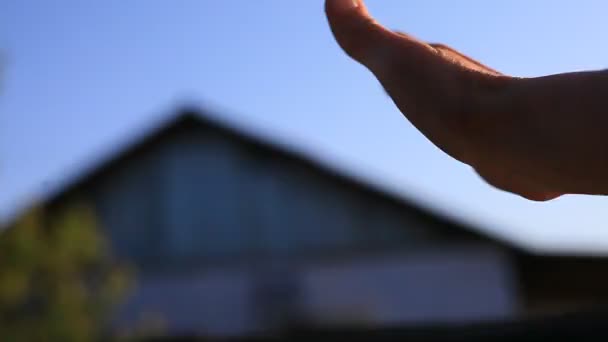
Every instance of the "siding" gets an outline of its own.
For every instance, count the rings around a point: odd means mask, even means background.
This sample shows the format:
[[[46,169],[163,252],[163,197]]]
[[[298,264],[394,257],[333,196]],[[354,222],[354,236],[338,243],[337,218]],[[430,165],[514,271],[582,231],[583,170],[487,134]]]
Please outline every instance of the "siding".
[[[122,255],[128,256],[140,264],[195,265],[205,262],[213,263],[223,259],[248,258],[253,255],[262,256],[312,255],[374,249],[403,249],[429,244],[442,238],[430,224],[415,217],[407,210],[384,197],[368,193],[333,179],[303,163],[288,159],[282,159],[231,139],[220,131],[195,126],[191,129],[183,130],[124,163],[95,185],[96,202],[104,225],[109,229],[113,242]]]
[[[152,313],[164,318],[167,332],[174,334],[197,334],[222,337],[245,335],[279,329],[287,313],[300,319],[299,324],[356,324],[360,327],[384,325],[396,325],[409,326],[421,324],[462,324],[503,319],[513,317],[518,309],[515,294],[510,287],[513,274],[509,259],[502,253],[479,246],[455,246],[440,253],[421,253],[344,260],[334,264],[305,264],[274,275],[281,285],[287,277],[293,280],[292,286],[283,286],[281,299],[277,297],[276,289],[271,293],[274,297],[263,296],[258,286],[273,283],[266,269],[217,268],[196,274],[166,275],[147,275],[142,278],[140,289],[118,313],[116,327],[134,327],[143,313]]]
[[[102,225],[108,232],[114,249],[118,255],[141,263],[148,262],[154,262],[160,258],[159,249],[162,243],[162,204],[161,200],[162,192],[162,175],[158,167],[162,160],[159,155],[151,152],[141,154],[124,163],[121,168],[117,169],[108,177],[101,178],[92,191],[93,201]]]
[[[306,290],[306,309],[312,318],[322,323],[364,323],[378,325],[415,325],[460,324],[511,318],[517,313],[518,305],[512,282],[514,276],[511,262],[507,256],[496,250],[477,245],[455,245],[445,249],[416,253],[409,255],[354,260],[334,265],[324,265],[308,270],[303,280]]]
[[[182,260],[190,258],[208,258],[255,253],[266,255],[307,254],[324,251],[348,250],[378,246],[414,244],[431,236],[423,223],[412,220],[394,204],[352,189],[294,162],[280,160],[256,150],[252,150],[213,131],[204,132],[192,131],[171,141],[166,150],[164,204],[167,254]]]
[[[166,237],[165,252],[167,256],[177,261],[201,257],[213,258],[224,257],[247,252],[251,247],[252,229],[256,227],[250,224],[243,213],[247,206],[246,199],[243,195],[242,178],[247,169],[242,167],[242,157],[237,146],[210,131],[203,135],[194,133],[181,135],[167,146],[166,162],[162,165],[165,177],[163,196]]]
[[[245,144],[220,130],[196,125],[176,130],[112,167],[88,185],[100,217],[118,254],[140,266],[138,289],[116,317],[118,326],[133,326],[143,312],[157,312],[166,318],[171,332],[180,333],[197,332],[215,335],[244,334],[276,327],[281,320],[294,312],[310,321],[323,322],[362,319],[369,324],[436,322],[464,323],[484,319],[497,319],[512,316],[517,308],[510,260],[495,244],[452,234],[441,223],[389,198],[342,181],[298,159],[271,153],[257,146]]]

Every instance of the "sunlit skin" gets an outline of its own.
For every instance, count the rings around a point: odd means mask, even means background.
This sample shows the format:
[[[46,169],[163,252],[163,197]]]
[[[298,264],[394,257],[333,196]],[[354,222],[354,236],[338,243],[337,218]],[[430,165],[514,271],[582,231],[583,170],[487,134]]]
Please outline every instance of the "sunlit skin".
[[[608,194],[608,70],[567,73],[531,78],[512,77],[495,70],[446,45],[424,42],[404,33],[387,29],[373,19],[362,2],[354,0],[326,0],[326,13],[331,29],[338,44],[348,55],[371,71],[406,118],[437,147],[455,159],[470,166],[488,183],[498,188],[535,201],[551,200],[565,194]],[[339,6],[341,2],[351,4],[349,8]]]

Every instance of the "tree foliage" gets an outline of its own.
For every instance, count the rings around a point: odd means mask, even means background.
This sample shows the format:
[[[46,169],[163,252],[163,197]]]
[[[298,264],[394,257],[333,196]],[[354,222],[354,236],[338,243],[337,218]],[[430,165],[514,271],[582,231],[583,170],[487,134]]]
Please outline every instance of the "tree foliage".
[[[0,232],[0,330],[3,341],[89,341],[99,339],[107,326],[113,306],[121,301],[129,284],[130,277],[127,269],[112,259],[108,244],[101,232],[91,211],[87,207],[75,205],[63,210],[51,212],[47,210],[35,209],[25,215],[4,232]]]

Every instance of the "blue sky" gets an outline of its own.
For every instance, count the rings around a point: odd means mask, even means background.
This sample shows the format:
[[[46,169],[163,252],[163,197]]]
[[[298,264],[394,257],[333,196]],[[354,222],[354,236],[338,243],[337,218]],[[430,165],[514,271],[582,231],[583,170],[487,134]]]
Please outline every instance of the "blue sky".
[[[0,47],[7,62],[0,99],[0,214],[5,215],[68,178],[70,173],[143,128],[150,120],[158,120],[180,104],[189,103],[215,109],[223,119],[298,148],[359,177],[364,177],[395,193],[416,198],[452,214],[481,224],[485,229],[535,247],[608,252],[608,197],[569,196],[547,203],[530,202],[487,186],[467,167],[447,157],[425,139],[400,114],[368,71],[347,58],[334,43],[324,16],[322,1],[245,0],[152,1],[146,0],[62,1],[3,0],[0,4]],[[608,25],[605,16],[608,6],[605,1],[525,1],[493,2],[470,0],[451,2],[440,0],[367,0],[370,11],[387,26],[410,33],[422,39],[446,43],[503,72],[520,76],[533,76],[577,70],[605,68],[608,63],[608,44],[604,44]]]

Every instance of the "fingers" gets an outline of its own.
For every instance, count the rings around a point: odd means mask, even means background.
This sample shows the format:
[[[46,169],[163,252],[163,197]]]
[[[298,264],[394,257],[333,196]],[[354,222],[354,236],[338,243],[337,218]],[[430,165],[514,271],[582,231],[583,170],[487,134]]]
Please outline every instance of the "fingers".
[[[330,27],[337,42],[346,53],[372,71],[397,106],[424,135],[443,151],[457,159],[470,164],[477,159],[474,146],[484,141],[481,137],[487,135],[487,118],[481,104],[486,104],[487,89],[495,89],[508,77],[443,44],[427,44],[406,34],[394,32],[377,23],[369,14],[362,0],[326,0],[325,9]],[[544,201],[560,196],[562,194],[531,190],[536,189],[499,170],[481,175],[484,179],[498,188],[518,194],[531,200]]]
[[[428,44],[441,54],[441,55],[466,68],[477,71],[487,73],[494,76],[502,76],[503,74],[469,57],[446,45],[437,43]]]
[[[557,192],[540,190],[539,187],[530,182],[525,180],[525,178],[520,175],[516,175],[512,173],[508,173],[503,171],[482,172],[476,170],[477,174],[484,180],[491,185],[500,190],[515,194],[532,201],[548,201],[559,197],[565,194]]]
[[[505,76],[498,71],[497,71],[450,47],[444,44],[438,43],[428,43],[432,48],[442,56],[447,59],[451,60],[451,61],[468,69],[485,73],[496,76]],[[411,38],[411,36],[399,31],[394,32],[406,38]]]
[[[403,56],[405,50],[411,59],[423,60],[425,56],[415,56],[422,54],[430,55],[434,54],[432,48],[426,44],[406,35],[401,35],[385,28],[374,20],[370,15],[362,0],[325,0],[325,10],[330,26],[336,40],[342,49],[351,57],[374,71],[389,65],[398,58]]]
[[[333,34],[337,42],[344,51],[355,60],[367,66],[382,62],[379,51],[389,38],[391,33],[380,25],[371,17],[362,1],[356,0],[327,0],[325,4],[325,11]]]

